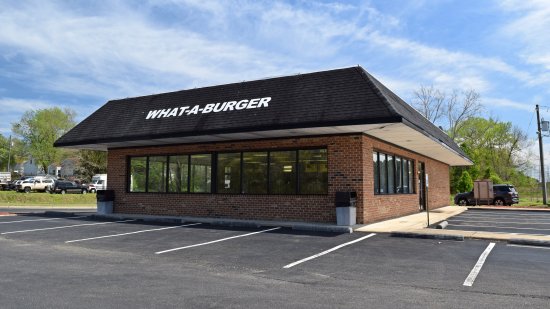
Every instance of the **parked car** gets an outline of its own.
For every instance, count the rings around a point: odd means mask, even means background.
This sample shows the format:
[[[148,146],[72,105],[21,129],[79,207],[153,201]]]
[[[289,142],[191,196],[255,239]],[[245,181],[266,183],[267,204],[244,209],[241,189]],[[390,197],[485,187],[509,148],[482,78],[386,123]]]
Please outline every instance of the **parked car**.
[[[519,195],[514,186],[509,184],[497,184],[493,186],[493,192],[494,196],[492,200],[489,200],[490,204],[498,206],[511,205],[519,203]],[[455,205],[465,206],[472,205],[481,204],[481,202],[488,203],[484,201],[476,201],[474,198],[474,191],[459,193],[455,195],[454,200]]]
[[[58,180],[54,184],[51,190],[50,189],[50,193],[58,193],[62,194],[71,193],[85,194],[89,191],[83,186],[75,182]]]
[[[49,191],[52,186],[53,186],[54,180],[54,179],[46,177],[40,176],[41,177],[30,178],[25,180],[18,184],[16,190],[20,192],[24,192],[28,193],[32,191],[40,191],[44,192]]]

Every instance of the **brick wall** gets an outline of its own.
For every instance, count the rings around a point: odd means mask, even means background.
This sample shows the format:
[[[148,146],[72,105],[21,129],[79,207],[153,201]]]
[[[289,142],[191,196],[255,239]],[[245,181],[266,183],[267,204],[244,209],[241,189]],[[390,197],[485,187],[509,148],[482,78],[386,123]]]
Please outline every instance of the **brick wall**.
[[[419,162],[425,162],[426,172],[429,176],[430,187],[428,193],[428,205],[430,209],[434,209],[449,205],[450,186],[449,179],[449,165],[440,162],[417,154],[396,146],[391,145],[377,139],[365,136],[363,138],[363,147],[364,163],[363,167],[365,178],[363,185],[363,190],[365,193],[363,201],[364,208],[363,217],[364,222],[375,222],[419,212],[418,171]],[[374,195],[373,161],[372,156],[373,151],[378,151],[390,154],[394,154],[414,161],[414,170],[413,177],[415,178],[413,182],[415,189],[415,194],[404,194]]]
[[[298,138],[186,145],[109,150],[108,161],[109,189],[115,190],[115,212],[163,215],[171,215],[249,219],[324,222],[335,222],[334,196],[336,191],[349,190],[361,191],[362,177],[361,160],[362,140],[360,135],[347,135],[307,138]],[[146,193],[126,193],[126,164],[127,156],[177,154],[224,151],[270,150],[280,148],[295,149],[308,147],[327,147],[329,187],[327,195],[250,195],[228,194],[210,194],[198,193],[190,194]],[[357,206],[362,210],[362,205],[360,201]]]
[[[357,207],[357,223],[373,222],[408,214],[418,212],[418,194],[383,195],[374,195],[372,153],[373,149],[395,154],[415,160],[415,170],[419,159],[426,163],[426,169],[430,176],[430,209],[447,205],[449,197],[449,178],[447,165],[434,161],[363,135],[326,136],[235,142],[211,143],[118,149],[109,149],[108,160],[109,189],[115,190],[115,212],[123,213],[249,219],[300,221],[335,223],[334,195],[336,191],[356,191],[358,196]],[[148,193],[126,193],[127,171],[127,156],[152,155],[162,155],[226,151],[268,150],[281,148],[295,149],[308,147],[326,147],[328,158],[328,176],[329,180],[328,195],[254,195],[194,193],[190,194]]]

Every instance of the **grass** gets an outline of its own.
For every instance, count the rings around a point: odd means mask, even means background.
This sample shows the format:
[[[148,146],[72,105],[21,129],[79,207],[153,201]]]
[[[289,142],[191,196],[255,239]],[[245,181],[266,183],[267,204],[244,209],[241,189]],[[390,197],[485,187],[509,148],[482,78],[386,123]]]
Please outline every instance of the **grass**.
[[[68,205],[73,206],[77,205],[80,206],[96,206],[96,194],[87,193],[89,194],[52,194],[40,192],[22,193],[11,191],[0,191],[0,206],[66,206]]]
[[[520,199],[518,204],[515,204],[511,207],[528,208],[550,208],[550,206],[546,205],[543,204],[542,200],[542,196],[521,196],[520,194]],[[450,205],[454,205],[454,195],[450,195]],[[550,202],[550,197],[549,195],[548,201]],[[482,205],[485,206],[487,205]]]

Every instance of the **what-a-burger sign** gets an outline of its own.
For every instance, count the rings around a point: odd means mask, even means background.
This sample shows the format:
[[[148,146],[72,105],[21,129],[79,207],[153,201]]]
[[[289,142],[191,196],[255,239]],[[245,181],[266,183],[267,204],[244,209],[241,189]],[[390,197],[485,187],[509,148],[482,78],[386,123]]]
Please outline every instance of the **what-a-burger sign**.
[[[264,98],[245,99],[238,101],[229,101],[221,103],[211,103],[203,106],[199,105],[178,107],[154,110],[150,110],[144,119],[155,119],[173,117],[177,117],[201,114],[224,112],[236,110],[236,111],[240,110],[260,108],[267,108],[268,104],[271,100],[271,97],[262,97]]]

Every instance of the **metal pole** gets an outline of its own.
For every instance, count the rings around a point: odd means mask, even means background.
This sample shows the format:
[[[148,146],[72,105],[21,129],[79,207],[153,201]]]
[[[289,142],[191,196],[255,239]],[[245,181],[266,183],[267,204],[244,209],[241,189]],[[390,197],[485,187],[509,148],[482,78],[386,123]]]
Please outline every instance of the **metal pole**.
[[[425,190],[425,196],[426,206],[427,222],[427,226],[429,229],[430,224],[429,213],[429,208],[428,191],[428,187],[426,187]]]
[[[9,139],[9,148],[8,165],[8,172],[12,173],[11,172],[11,168],[10,170],[11,162],[11,154],[12,142],[12,138],[10,134]]]
[[[544,162],[543,151],[543,144],[541,128],[540,115],[539,110],[539,106],[537,103],[536,108],[537,119],[538,133],[540,157],[541,173],[541,178],[543,193],[543,204],[547,206],[547,192],[545,174]]]

